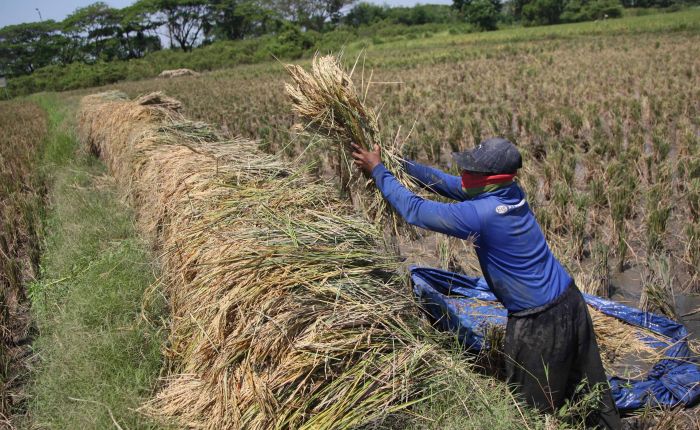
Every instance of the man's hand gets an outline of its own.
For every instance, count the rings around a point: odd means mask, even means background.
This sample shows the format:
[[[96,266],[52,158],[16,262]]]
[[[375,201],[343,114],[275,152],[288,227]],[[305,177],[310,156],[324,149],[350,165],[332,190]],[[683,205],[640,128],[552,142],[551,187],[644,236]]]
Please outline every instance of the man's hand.
[[[379,145],[375,145],[372,151],[365,150],[353,142],[351,145],[354,151],[351,156],[356,160],[354,162],[356,166],[362,170],[365,175],[369,177],[376,166],[381,163],[381,149]]]

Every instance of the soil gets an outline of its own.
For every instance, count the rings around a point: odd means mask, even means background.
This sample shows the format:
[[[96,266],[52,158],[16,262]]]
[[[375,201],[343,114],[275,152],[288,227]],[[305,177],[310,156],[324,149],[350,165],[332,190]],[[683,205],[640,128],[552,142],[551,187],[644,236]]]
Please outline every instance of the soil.
[[[642,276],[640,267],[635,265],[622,272],[613,273],[611,277],[611,299],[627,305],[637,307],[639,304],[642,286],[641,282]],[[681,322],[685,325],[688,330],[691,340],[700,341],[700,295],[694,293],[679,291],[674,291],[673,299],[675,306],[675,310],[679,317]]]

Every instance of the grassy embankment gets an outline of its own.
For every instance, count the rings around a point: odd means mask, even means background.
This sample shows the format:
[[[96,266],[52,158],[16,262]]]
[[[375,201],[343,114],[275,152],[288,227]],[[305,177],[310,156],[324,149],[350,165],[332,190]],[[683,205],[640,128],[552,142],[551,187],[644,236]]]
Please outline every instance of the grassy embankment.
[[[120,199],[100,163],[77,146],[73,133],[74,103],[62,101],[57,95],[43,95],[35,99],[49,114],[49,135],[43,151],[42,165],[48,182],[48,205],[44,222],[43,249],[40,278],[29,287],[33,314],[38,331],[33,347],[39,358],[28,390],[32,396],[29,405],[31,423],[40,428],[111,428],[118,424],[125,428],[149,428],[148,421],[133,411],[150,394],[160,369],[163,337],[159,333],[159,316],[162,311],[162,301],[158,299],[144,307],[143,294],[156,278],[157,270],[145,244],[135,232],[131,211]]]

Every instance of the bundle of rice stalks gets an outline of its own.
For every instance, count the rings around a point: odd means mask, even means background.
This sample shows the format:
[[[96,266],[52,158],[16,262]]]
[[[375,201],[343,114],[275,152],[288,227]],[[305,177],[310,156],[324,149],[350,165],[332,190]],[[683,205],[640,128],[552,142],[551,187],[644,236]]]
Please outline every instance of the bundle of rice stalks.
[[[371,193],[371,199],[361,200],[361,206],[376,224],[388,219],[396,231],[398,226],[405,225],[384,200],[376,189],[367,190],[367,185],[357,180],[357,175],[352,173],[352,142],[365,149],[372,150],[376,144],[382,148],[382,161],[387,168],[394,173],[402,184],[407,186],[411,183],[404,171],[398,145],[398,139],[383,145],[380,138],[380,133],[376,114],[365,102],[358,92],[352,81],[352,71],[346,72],[338,56],[315,56],[309,73],[298,65],[291,64],[284,66],[294,82],[286,85],[286,91],[292,102],[292,108],[307,124],[301,128],[325,139],[338,151],[340,162],[340,178],[343,189],[350,189],[352,185],[357,185],[361,189],[357,196],[362,199],[362,193]]]
[[[446,380],[447,368],[465,380],[471,376],[434,342],[432,329],[423,323],[403,283],[396,277],[397,257],[380,252],[382,235],[376,227],[353,215],[353,207],[333,197],[328,184],[311,180],[276,157],[259,152],[254,142],[241,139],[227,141],[205,125],[190,122],[162,105],[149,105],[97,95],[83,99],[79,128],[83,141],[104,159],[137,210],[139,224],[161,252],[172,316],[167,354],[169,375],[163,387],[143,410],[180,427],[258,429],[307,428],[312,429],[345,429],[375,423],[426,395],[424,389]]]
[[[179,111],[181,109],[182,105],[180,101],[170,97],[166,96],[161,92],[153,92],[142,96],[135,101],[137,104],[145,106],[149,105],[153,105],[158,106],[162,108],[175,111]]]

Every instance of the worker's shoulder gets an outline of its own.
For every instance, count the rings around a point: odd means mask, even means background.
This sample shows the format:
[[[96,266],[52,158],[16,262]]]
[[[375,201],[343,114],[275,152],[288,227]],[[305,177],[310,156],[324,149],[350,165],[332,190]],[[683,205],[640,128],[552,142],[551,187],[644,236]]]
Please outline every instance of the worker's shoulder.
[[[474,200],[475,208],[480,214],[482,218],[500,217],[508,215],[525,215],[529,213],[529,209],[526,197],[524,193],[516,184],[499,190],[498,191],[485,194],[481,198]]]

